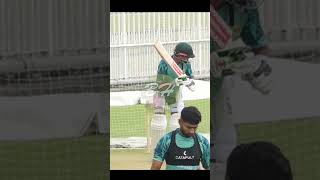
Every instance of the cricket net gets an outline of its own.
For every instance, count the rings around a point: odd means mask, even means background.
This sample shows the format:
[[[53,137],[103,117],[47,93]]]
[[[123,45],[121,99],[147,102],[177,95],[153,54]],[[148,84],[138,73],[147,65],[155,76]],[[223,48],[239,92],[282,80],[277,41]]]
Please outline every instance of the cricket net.
[[[111,84],[110,111],[110,128],[111,148],[146,148],[150,151],[150,122],[154,114],[152,100],[154,91],[152,88],[155,82],[151,80],[150,81],[138,82],[128,82],[121,84]],[[197,90],[193,92],[184,87],[182,91],[185,106],[196,106],[202,114],[202,120],[197,131],[209,137],[210,102],[209,79],[207,78],[200,80],[195,80]],[[165,108],[167,121],[170,119],[170,110],[167,104]],[[169,132],[169,128],[167,126],[167,132]]]
[[[216,117],[219,119],[224,119],[230,115],[236,131],[237,139],[237,143],[246,143],[256,141],[269,141],[279,146],[282,151],[290,161],[294,176],[294,179],[303,180],[319,179],[320,175],[316,169],[319,165],[319,150],[320,148],[319,139],[320,119],[318,95],[319,97],[319,87],[315,83],[320,74],[320,58],[319,54],[320,50],[319,42],[292,42],[288,43],[273,43],[270,47],[275,50],[273,56],[269,61],[273,69],[273,87],[270,95],[263,96],[251,89],[248,84],[235,77],[233,79],[234,85],[230,94],[232,109],[232,115],[225,113],[226,117]],[[222,177],[226,174],[220,172]]]
[[[1,118],[0,135],[0,149],[1,168],[0,172],[2,179],[23,179],[27,177],[34,179],[49,177],[55,179],[99,179],[105,176],[106,161],[107,123],[107,90],[108,68],[105,55],[101,55],[40,57],[16,56],[3,58],[1,62],[0,77],[0,114]]]

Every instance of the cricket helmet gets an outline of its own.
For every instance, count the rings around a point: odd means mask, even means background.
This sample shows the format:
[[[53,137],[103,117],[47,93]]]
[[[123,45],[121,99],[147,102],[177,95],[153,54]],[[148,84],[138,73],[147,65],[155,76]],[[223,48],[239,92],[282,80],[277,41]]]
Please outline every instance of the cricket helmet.
[[[239,7],[239,8],[247,10],[256,9],[258,8],[263,4],[264,0],[225,0],[229,3]]]
[[[184,53],[188,55],[188,58],[194,58],[195,56],[193,52],[193,48],[192,50],[191,44],[190,46],[189,44],[185,42],[181,42],[177,44],[174,50],[174,54],[183,53]]]

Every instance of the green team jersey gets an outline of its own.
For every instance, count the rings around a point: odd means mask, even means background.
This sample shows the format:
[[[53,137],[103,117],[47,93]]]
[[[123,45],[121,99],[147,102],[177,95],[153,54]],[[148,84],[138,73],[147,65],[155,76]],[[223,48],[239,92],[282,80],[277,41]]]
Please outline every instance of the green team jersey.
[[[259,18],[259,14],[258,9],[242,10],[231,5],[226,3],[217,11],[219,14],[230,27],[232,30],[232,40],[234,41],[241,38],[244,43],[248,46],[252,48],[258,48],[265,47],[267,43],[267,39],[261,26]],[[213,78],[213,97],[221,86],[223,77],[219,78]],[[218,50],[218,48],[212,39],[210,42],[210,52]]]
[[[158,160],[156,161],[164,162],[166,153],[168,151],[171,141],[172,136],[172,132],[170,132],[163,136],[159,141],[155,149],[154,154],[153,160]],[[210,159],[210,148],[208,140],[203,136],[197,133],[196,134],[200,146],[201,152],[201,162],[202,166],[206,169],[209,169]],[[178,132],[175,137],[176,139],[176,145],[181,148],[189,148],[193,146],[195,142],[193,137],[184,137],[181,133],[179,129],[178,128]],[[170,165],[166,164],[166,170],[197,170],[199,166],[184,166]]]
[[[171,88],[170,86],[169,88],[171,93],[170,94],[166,94],[165,97],[166,103],[169,105],[176,103],[176,95],[179,89],[179,87],[174,84],[174,81],[177,77],[173,71],[164,60],[161,60],[158,66],[157,75],[157,80],[158,88],[161,84],[168,83],[172,84]],[[191,65],[190,63],[180,63],[178,64],[177,64],[181,69],[188,77],[193,77]],[[158,90],[161,91],[163,90]]]

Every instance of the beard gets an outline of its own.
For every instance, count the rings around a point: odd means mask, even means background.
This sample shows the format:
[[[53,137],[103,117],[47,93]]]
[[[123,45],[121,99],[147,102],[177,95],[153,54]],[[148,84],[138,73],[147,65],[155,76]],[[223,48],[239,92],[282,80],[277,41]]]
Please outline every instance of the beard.
[[[193,134],[187,133],[182,129],[180,129],[182,135],[188,138],[193,136]]]

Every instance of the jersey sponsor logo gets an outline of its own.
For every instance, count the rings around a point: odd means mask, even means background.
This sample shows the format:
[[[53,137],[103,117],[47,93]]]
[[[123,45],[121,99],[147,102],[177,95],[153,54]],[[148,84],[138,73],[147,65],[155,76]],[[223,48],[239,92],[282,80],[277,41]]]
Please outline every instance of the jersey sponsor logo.
[[[186,159],[190,160],[194,159],[194,156],[188,156],[185,150],[183,153],[183,155],[179,156],[175,156],[175,159],[179,159],[178,160],[182,159]]]

